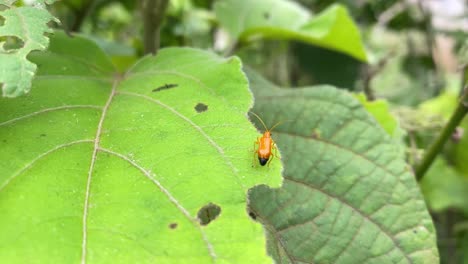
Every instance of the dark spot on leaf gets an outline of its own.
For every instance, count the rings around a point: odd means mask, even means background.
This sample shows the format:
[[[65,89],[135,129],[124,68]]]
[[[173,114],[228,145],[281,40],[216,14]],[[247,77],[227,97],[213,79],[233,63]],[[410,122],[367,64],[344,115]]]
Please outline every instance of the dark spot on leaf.
[[[208,105],[206,105],[202,103],[198,103],[195,107],[195,110],[199,113],[206,111],[208,109]]]
[[[40,137],[45,137],[47,135],[45,134],[40,134]]]
[[[3,45],[4,49],[8,52],[12,52],[16,50],[20,49],[24,47],[24,41],[21,39],[15,36],[7,36],[3,37],[3,39],[4,44]]]
[[[200,209],[197,214],[197,217],[201,225],[207,225],[218,217],[221,211],[221,207],[215,204],[211,203],[209,203]]]
[[[265,19],[269,19],[270,18],[270,14],[267,12],[266,11],[263,15]]]
[[[414,228],[413,233],[415,233],[416,235],[417,231],[416,228],[415,230]]]
[[[315,139],[320,139],[321,137],[321,133],[318,129],[314,129],[312,132],[311,137]]]
[[[250,217],[254,220],[258,219],[257,218],[257,216],[254,212],[250,211],[248,213]]]
[[[3,26],[4,24],[5,19],[1,16],[0,17],[0,26]],[[0,12],[1,10],[1,6],[3,5],[0,5]]]
[[[48,27],[55,28],[59,27],[57,26],[62,26],[55,20],[50,20],[50,21],[46,23]],[[49,32],[44,32],[43,35],[49,37],[53,36],[53,33]]]
[[[170,223],[169,226],[170,229],[176,229],[178,226],[178,224],[176,223]]]
[[[178,84],[165,84],[152,90],[154,92],[158,92],[160,91],[169,89],[174,88],[178,86]]]
[[[5,143],[8,141],[5,139],[1,140]]]

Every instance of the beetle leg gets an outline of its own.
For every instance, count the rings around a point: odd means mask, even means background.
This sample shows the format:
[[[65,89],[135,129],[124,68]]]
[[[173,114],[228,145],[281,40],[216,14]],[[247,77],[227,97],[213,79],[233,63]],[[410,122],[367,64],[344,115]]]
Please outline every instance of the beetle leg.
[[[271,149],[274,151],[272,151],[272,155],[280,160],[281,160],[281,159],[278,154],[278,150],[277,149],[276,144],[277,143],[273,142],[272,143]]]
[[[274,156],[280,160],[281,160],[281,156],[280,158],[278,154],[278,150],[275,143],[273,147],[274,152]]]
[[[253,150],[253,158],[252,167],[256,166],[255,165],[255,160],[257,152],[256,149],[256,145],[260,144],[259,143],[260,138],[257,138],[257,141],[254,141]]]

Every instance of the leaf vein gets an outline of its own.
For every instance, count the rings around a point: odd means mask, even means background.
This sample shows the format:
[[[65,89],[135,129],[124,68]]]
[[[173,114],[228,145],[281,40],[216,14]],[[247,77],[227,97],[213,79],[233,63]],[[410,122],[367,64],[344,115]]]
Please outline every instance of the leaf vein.
[[[391,239],[393,243],[405,257],[408,261],[410,263],[412,263],[412,260],[404,253],[406,253],[396,239],[396,238],[392,236],[386,228],[376,221],[368,216],[363,212],[349,203],[345,200],[324,190],[318,188],[308,183],[303,182],[285,175],[284,179],[289,181],[292,182],[303,185],[312,189],[318,191],[327,196],[335,199],[346,205],[350,208],[354,210],[356,212],[363,218],[367,220],[371,223],[373,224],[384,233],[387,237]]]
[[[53,112],[55,111],[72,109],[79,108],[84,108],[97,109],[102,110],[102,107],[93,105],[66,105],[64,106],[54,107],[50,108],[42,109],[38,111],[30,113],[20,117],[14,118],[4,122],[0,123],[0,126],[2,126],[10,124],[21,120],[41,114],[49,112]]]
[[[242,182],[239,180],[238,170],[227,157],[224,151],[209,135],[205,133],[203,129],[199,126],[173,108],[165,104],[160,101],[142,94],[135,93],[129,92],[116,92],[119,94],[127,95],[141,98],[147,100],[156,104],[171,112],[188,123],[200,133],[217,151],[235,175],[235,179],[238,184],[242,190],[246,189]]]
[[[341,150],[349,152],[354,155],[359,157],[378,167],[387,173],[399,179],[399,175],[391,171],[383,165],[376,163],[366,156],[362,155],[362,154],[355,151],[354,150],[338,144],[334,142],[330,141],[327,140],[323,138],[307,137],[302,135],[289,133],[287,132],[276,131],[275,133],[278,134],[288,135],[294,137],[298,137],[303,138],[307,140],[310,140],[324,143],[325,144],[333,146]]]
[[[56,151],[63,148],[77,144],[82,143],[90,143],[94,141],[90,140],[77,140],[79,141],[75,141],[63,144],[55,147],[49,150],[38,156],[27,164],[21,169],[3,183],[0,187],[0,192],[14,179],[30,168],[39,160]]]
[[[194,81],[205,88],[214,96],[221,99],[225,104],[223,105],[228,106],[233,106],[229,103],[228,103],[224,97],[217,94],[214,89],[207,85],[199,79],[193,76],[186,74],[174,71],[160,70],[162,71],[147,71],[136,73],[131,74],[128,78],[131,78],[140,75],[152,75],[150,76],[159,75],[169,74],[173,75]],[[123,93],[125,92],[121,92],[119,93]]]
[[[94,147],[91,159],[86,185],[85,195],[84,199],[83,218],[82,241],[81,263],[84,264],[86,263],[87,246],[87,218],[89,206],[90,188],[91,184],[92,174],[95,164],[98,150],[100,141],[101,134],[104,121],[109,107],[115,94],[116,88],[121,78],[115,78],[112,89],[105,105],[102,110],[102,114],[97,127],[96,135],[94,141]]]
[[[160,191],[166,195],[166,196],[187,219],[194,224],[194,225],[200,232],[206,245],[210,255],[214,261],[217,258],[213,248],[206,235],[199,225],[197,220],[191,216],[189,212],[184,208],[170,192],[148,171],[129,158],[119,153],[106,149],[102,148],[98,148],[99,151],[105,152],[111,154],[120,158],[126,161],[139,170],[151,181],[158,187]]]

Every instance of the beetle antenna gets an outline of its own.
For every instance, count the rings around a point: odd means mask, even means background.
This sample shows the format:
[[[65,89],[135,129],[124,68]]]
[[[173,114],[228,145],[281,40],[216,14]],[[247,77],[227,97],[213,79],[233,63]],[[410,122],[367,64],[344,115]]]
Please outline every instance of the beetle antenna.
[[[282,120],[278,122],[269,129],[269,131],[271,131],[277,126],[283,123],[293,121],[291,120]]]
[[[252,114],[261,122],[265,129],[265,131],[269,131],[262,119],[256,114],[254,112],[250,111],[251,115]]]

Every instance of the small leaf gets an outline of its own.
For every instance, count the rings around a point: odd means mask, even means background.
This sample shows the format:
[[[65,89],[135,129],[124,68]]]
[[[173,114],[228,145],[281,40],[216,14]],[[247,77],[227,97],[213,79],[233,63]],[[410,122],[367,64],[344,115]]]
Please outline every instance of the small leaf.
[[[360,103],[345,91],[328,86],[288,89],[279,89],[253,73],[249,73],[249,79],[256,98],[254,112],[262,114],[266,122],[273,123],[278,120],[290,120],[287,125],[277,127],[274,134],[285,165],[283,186],[277,190],[264,186],[255,187],[249,193],[249,208],[266,229],[269,252],[278,263],[438,263],[438,257],[434,227],[415,179],[394,142],[387,134],[363,108]],[[315,131],[320,131],[319,137]]]
[[[258,38],[295,40],[342,52],[363,61],[368,61],[358,28],[353,21],[346,8],[338,4],[333,5],[316,16],[311,17],[306,9],[291,1],[285,0],[259,0],[255,1],[239,0],[227,0],[215,2],[215,12],[222,26],[228,31],[232,38],[237,39],[241,42],[249,42]]]
[[[439,212],[451,208],[461,209],[468,215],[468,178],[462,176],[444,160],[439,158],[431,165],[430,169],[420,183],[422,191],[423,192],[428,204],[432,210]]]
[[[33,53],[31,59],[40,66],[33,84],[34,88],[28,96],[12,99],[0,98],[0,159],[5,160],[0,169],[0,263],[27,263],[32,259],[38,263],[102,263],[112,259],[113,263],[272,263],[265,251],[265,241],[261,226],[251,220],[246,209],[246,195],[249,188],[258,184],[280,185],[280,162],[273,162],[270,167],[252,166],[252,144],[259,134],[248,120],[246,114],[252,103],[252,97],[238,58],[220,58],[213,54],[195,49],[179,48],[161,49],[156,57],[149,56],[142,59],[123,76],[117,73],[109,58],[90,41],[77,36],[72,39],[58,33],[52,37],[49,51]],[[169,89],[152,91],[167,84],[177,84]],[[205,111],[196,110],[198,104],[207,105]]]
[[[367,110],[390,136],[394,137],[402,134],[398,132],[399,130],[398,123],[396,119],[390,112],[389,105],[386,100],[380,99],[372,101],[368,101],[365,95],[361,93],[362,94],[356,94],[355,96]]]
[[[0,1],[0,5],[5,5],[7,9],[0,11],[0,17],[4,18],[4,23],[0,27],[0,86],[2,84],[3,96],[10,97],[15,97],[29,92],[37,66],[26,58],[32,50],[44,50],[48,47],[49,40],[45,33],[52,33],[52,30],[46,25],[50,20],[56,20],[45,8],[44,1],[38,1],[34,7],[28,6],[16,7],[12,4],[16,1]],[[21,43],[19,49],[7,49],[4,42],[9,39],[14,39]],[[48,4],[54,1],[47,1]]]

